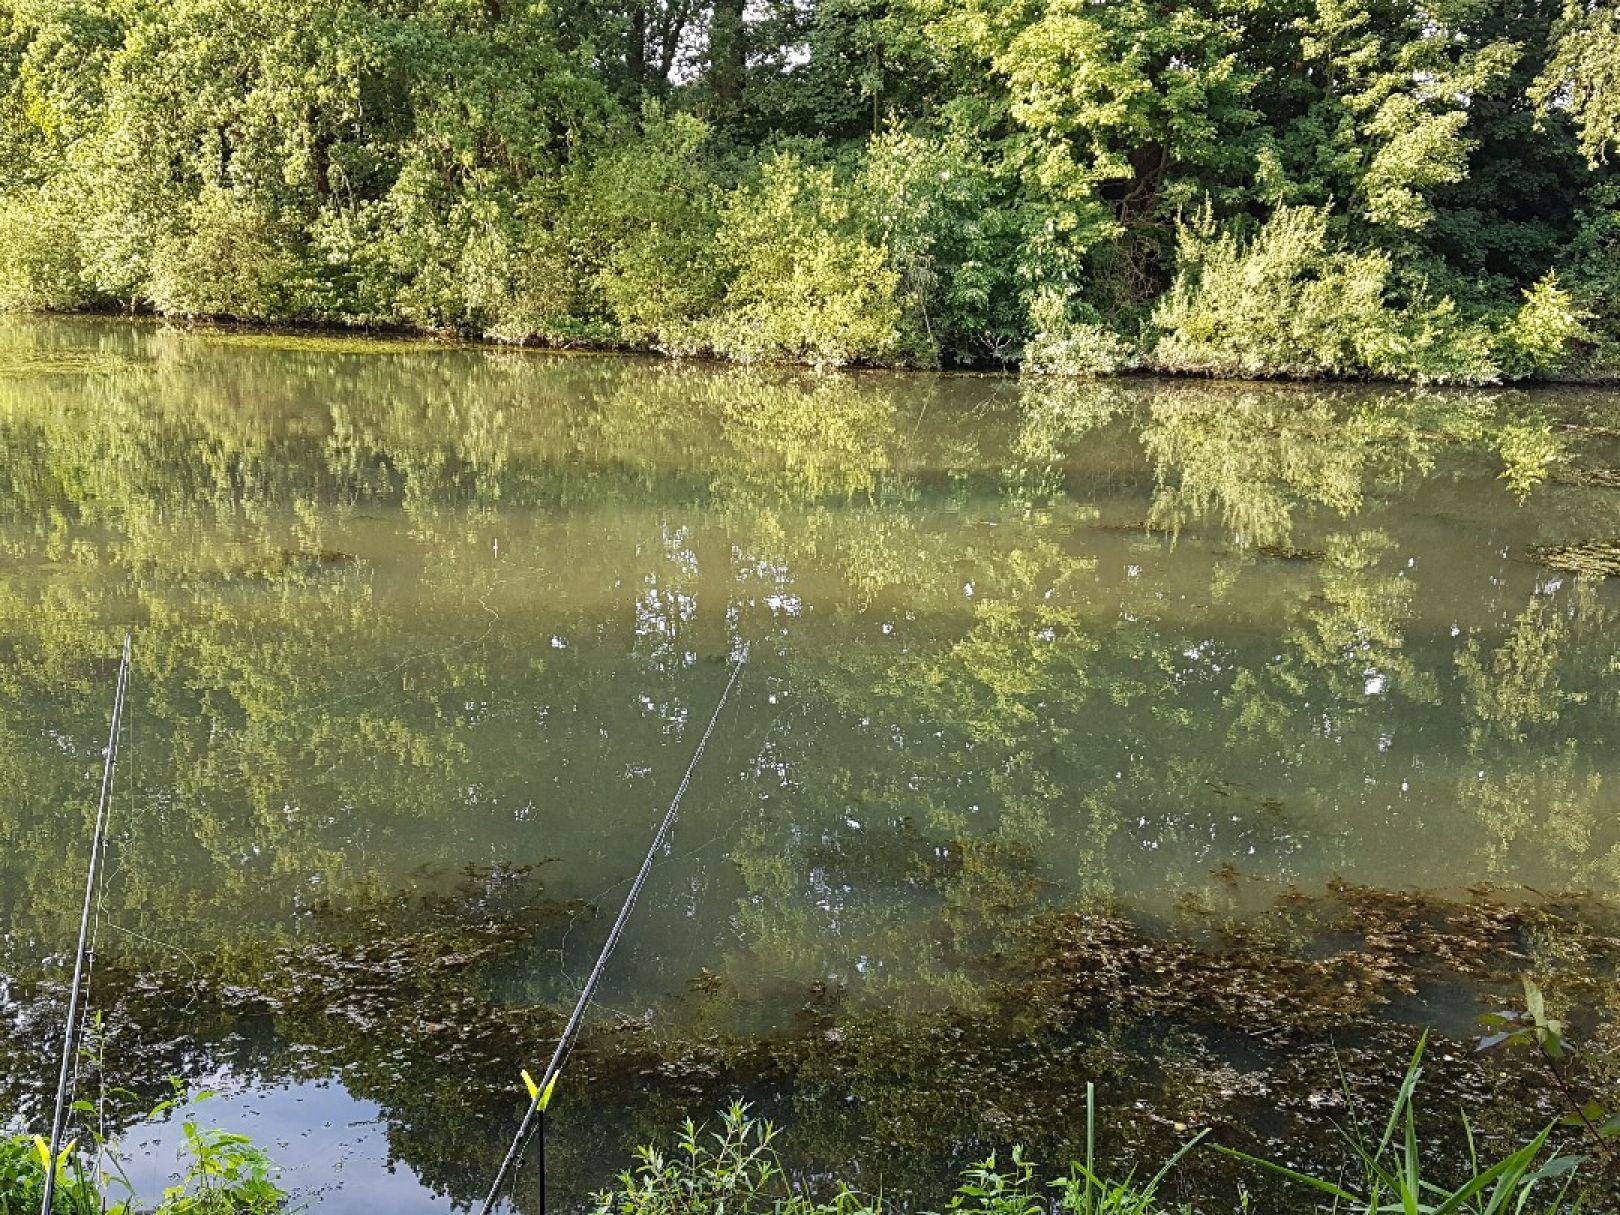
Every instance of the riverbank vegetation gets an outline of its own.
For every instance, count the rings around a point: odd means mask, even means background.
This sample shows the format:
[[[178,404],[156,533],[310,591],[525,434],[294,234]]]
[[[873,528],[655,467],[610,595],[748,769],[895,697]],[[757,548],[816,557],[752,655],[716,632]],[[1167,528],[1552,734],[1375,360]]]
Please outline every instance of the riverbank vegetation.
[[[1214,375],[1372,376],[1446,382],[1614,373],[1620,366],[1620,183],[1608,158],[1620,126],[1620,32],[1613,6],[1582,1],[1204,0],[1168,9],[1139,0],[808,0],[745,6],[741,0],[286,0],[3,0],[0,16],[0,304],[15,309],[145,309],[172,316],[443,330],[516,342],[639,348],[740,359],[1105,373],[1136,367]]]
[[[43,1210],[47,1169],[56,1177],[51,1211],[63,1215],[272,1215],[287,1209],[288,1196],[275,1182],[276,1168],[265,1151],[246,1135],[199,1127],[188,1119],[182,1126],[180,1166],[160,1195],[139,1196],[121,1164],[121,1150],[117,1141],[95,1138],[84,1146],[75,1137],[53,1156],[43,1136],[0,1135],[0,1215],[32,1215]],[[94,1106],[85,1102],[85,1112],[94,1114]]]
[[[1485,1162],[1473,1151],[1456,1181],[1441,1183],[1424,1167],[1414,1114],[1423,1050],[1421,1042],[1386,1118],[1351,1107],[1349,1123],[1342,1128],[1347,1160],[1331,1180],[1217,1146],[1215,1150],[1295,1184],[1295,1210],[1365,1215],[1396,1211],[1433,1215],[1576,1215],[1583,1208],[1574,1177],[1583,1159],[1546,1152],[1551,1127],[1497,1161]],[[615,1187],[598,1194],[593,1215],[874,1215],[909,1207],[839,1181],[832,1201],[818,1201],[802,1180],[795,1182],[775,1153],[776,1128],[734,1102],[713,1131],[687,1120],[669,1154],[650,1144],[637,1149],[637,1166],[620,1174]],[[943,1211],[948,1215],[1181,1215],[1218,1209],[1249,1212],[1250,1198],[1241,1190],[1235,1205],[1164,1201],[1159,1195],[1168,1175],[1209,1133],[1195,1134],[1148,1178],[1133,1170],[1117,1181],[1096,1172],[1096,1126],[1089,1084],[1086,1156],[1047,1181],[1018,1146],[1005,1155],[994,1153],[966,1168]]]

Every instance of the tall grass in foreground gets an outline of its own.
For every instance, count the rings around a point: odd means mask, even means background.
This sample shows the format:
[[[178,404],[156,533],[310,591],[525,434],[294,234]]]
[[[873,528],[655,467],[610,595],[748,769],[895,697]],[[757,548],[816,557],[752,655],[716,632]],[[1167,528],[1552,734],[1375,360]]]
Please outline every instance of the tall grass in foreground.
[[[1339,1128],[1348,1152],[1347,1166],[1337,1181],[1315,1176],[1226,1147],[1216,1147],[1224,1154],[1298,1183],[1322,1196],[1312,1209],[1342,1215],[1370,1215],[1393,1211],[1405,1215],[1574,1215],[1583,1208],[1579,1196],[1573,1196],[1574,1175],[1583,1157],[1559,1154],[1539,1164],[1554,1126],[1547,1126],[1529,1142],[1490,1164],[1482,1162],[1468,1116],[1462,1115],[1470,1174],[1456,1187],[1447,1187],[1425,1176],[1416,1128],[1415,1095],[1422,1073],[1421,1063],[1428,1037],[1419,1041],[1392,1108],[1376,1137],[1351,1100],[1349,1123]]]
[[[1300,1203],[1279,1209],[1294,1215],[1579,1215],[1584,1206],[1573,1185],[1582,1156],[1548,1153],[1551,1125],[1520,1147],[1491,1162],[1482,1160],[1471,1124],[1463,1117],[1468,1169],[1460,1184],[1444,1184],[1425,1174],[1416,1123],[1415,1102],[1426,1039],[1417,1046],[1390,1111],[1380,1124],[1367,1122],[1351,1101],[1349,1122],[1340,1129],[1346,1152],[1344,1168],[1331,1180],[1217,1144],[1215,1151],[1301,1187]],[[670,1155],[651,1145],[638,1148],[636,1165],[619,1176],[617,1187],[598,1194],[593,1215],[884,1215],[884,1195],[863,1193],[840,1181],[831,1200],[816,1200],[804,1183],[788,1176],[775,1151],[776,1128],[736,1102],[722,1114],[719,1130],[708,1133],[687,1119]],[[942,1215],[1167,1215],[1217,1211],[1206,1196],[1194,1206],[1167,1206],[1158,1196],[1167,1175],[1209,1132],[1197,1134],[1143,1183],[1133,1170],[1122,1179],[1103,1178],[1096,1171],[1095,1092],[1087,1085],[1086,1160],[1070,1164],[1068,1174],[1043,1185],[1019,1147],[1001,1164],[994,1155],[965,1170]],[[1262,1210],[1246,1196],[1233,1200],[1241,1213]]]
[[[840,1181],[831,1200],[819,1201],[787,1174],[775,1151],[776,1129],[771,1122],[752,1117],[746,1105],[735,1103],[721,1115],[720,1130],[708,1133],[687,1119],[669,1156],[651,1144],[637,1149],[637,1165],[619,1175],[618,1188],[597,1194],[594,1215],[882,1215],[886,1208],[883,1195],[863,1193]],[[1095,1172],[1095,1091],[1088,1083],[1086,1160],[1072,1164],[1068,1175],[1043,1186],[1035,1180],[1035,1167],[1016,1146],[1003,1167],[993,1155],[967,1169],[945,1209],[946,1215],[1044,1215],[1056,1206],[1073,1215],[1164,1215],[1157,1198],[1158,1188],[1175,1164],[1203,1138],[1203,1132],[1181,1148],[1146,1183],[1137,1183],[1132,1174],[1121,1180],[1104,1179]]]

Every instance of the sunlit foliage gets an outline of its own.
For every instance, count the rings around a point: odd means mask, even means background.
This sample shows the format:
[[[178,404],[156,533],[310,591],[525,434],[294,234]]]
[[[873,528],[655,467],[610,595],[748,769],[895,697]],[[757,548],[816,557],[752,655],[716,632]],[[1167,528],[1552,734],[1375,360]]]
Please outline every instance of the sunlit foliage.
[[[3,0],[0,16],[0,306],[16,309],[136,308],[172,316],[399,326],[553,345],[605,345],[810,364],[968,365],[1094,376],[1139,365],[1219,374],[1368,376],[1444,381],[1603,373],[1618,365],[1613,212],[1617,32],[1613,5],[1567,0],[1418,4],[1410,0],[1203,0],[1171,9],[1137,0],[820,0],[792,5],[582,0],[546,5],[466,0],[122,0]],[[1263,324],[1243,350],[1211,332],[1249,321],[1218,317],[1222,257],[1246,266],[1286,262],[1248,308]],[[1557,311],[1588,324],[1548,323],[1544,282],[1567,294]],[[1342,315],[1322,303],[1345,292]]]

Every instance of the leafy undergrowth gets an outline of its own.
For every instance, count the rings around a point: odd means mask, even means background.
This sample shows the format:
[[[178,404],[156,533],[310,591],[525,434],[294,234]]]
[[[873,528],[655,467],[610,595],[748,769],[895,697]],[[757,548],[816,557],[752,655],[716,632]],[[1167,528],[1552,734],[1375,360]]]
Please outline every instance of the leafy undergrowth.
[[[1426,1042],[1420,1040],[1388,1116],[1371,1123],[1353,1106],[1340,1130],[1344,1161],[1332,1176],[1320,1176],[1216,1144],[1214,1150],[1255,1169],[1281,1177],[1294,1187],[1294,1211],[1330,1211],[1337,1215],[1369,1215],[1388,1211],[1419,1215],[1573,1215],[1582,1208],[1575,1181],[1583,1158],[1549,1151],[1550,1127],[1495,1160],[1484,1159],[1471,1142],[1467,1166],[1448,1182],[1437,1179],[1424,1160],[1414,1113]],[[636,1166],[621,1173],[614,1187],[597,1195],[593,1215],[879,1215],[893,1204],[880,1192],[866,1192],[842,1180],[795,1178],[777,1155],[774,1124],[753,1116],[746,1105],[734,1101],[713,1132],[686,1120],[670,1152],[649,1144],[638,1149]],[[1199,1199],[1174,1205],[1160,1198],[1164,1182],[1185,1156],[1201,1146],[1209,1131],[1194,1133],[1144,1181],[1135,1168],[1117,1178],[1098,1174],[1095,1089],[1088,1084],[1085,1156],[1048,1181],[1039,1179],[1037,1165],[1017,1146],[1000,1159],[995,1153],[966,1167],[943,1215],[1186,1215],[1216,1208]],[[1236,1200],[1240,1211],[1253,1210],[1246,1192]]]
[[[891,1205],[881,1193],[866,1193],[841,1180],[833,1184],[831,1198],[817,1199],[810,1184],[789,1174],[776,1150],[777,1129],[771,1122],[754,1117],[746,1105],[736,1101],[721,1114],[719,1130],[711,1132],[687,1119],[670,1153],[650,1144],[637,1149],[635,1166],[621,1173],[615,1187],[597,1194],[594,1215],[837,1215],[878,1215]],[[1160,1210],[1158,1190],[1174,1165],[1204,1137],[1193,1137],[1144,1182],[1131,1173],[1122,1180],[1100,1178],[1095,1169],[1095,1092],[1088,1084],[1089,1131],[1085,1160],[1072,1163],[1067,1173],[1044,1185],[1036,1181],[1037,1167],[1015,1146],[1001,1164],[994,1154],[964,1169],[945,1215],[1042,1215],[1056,1204],[1071,1215],[1153,1215]]]
[[[270,1215],[287,1209],[287,1194],[275,1183],[276,1168],[265,1151],[246,1136],[183,1121],[178,1179],[158,1196],[144,1199],[137,1195],[121,1163],[117,1141],[96,1139],[89,1151],[72,1139],[53,1156],[43,1136],[0,1137],[0,1215],[35,1215],[42,1210],[48,1170],[54,1169],[56,1181],[51,1210],[59,1215]],[[183,1094],[177,1085],[175,1099],[158,1105],[153,1116],[176,1104]]]

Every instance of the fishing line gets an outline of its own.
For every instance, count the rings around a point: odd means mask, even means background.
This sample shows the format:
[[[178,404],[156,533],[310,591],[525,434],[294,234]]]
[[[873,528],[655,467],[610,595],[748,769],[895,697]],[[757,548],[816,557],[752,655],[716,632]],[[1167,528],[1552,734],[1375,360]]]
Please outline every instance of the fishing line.
[[[590,972],[516,1133],[503,1159],[481,1209],[481,1215],[491,1215],[501,1187],[521,1152],[540,1107],[542,1097],[555,1079],[613,951],[678,813],[679,807],[715,729],[720,716],[748,660],[748,652],[745,647],[734,664],[727,683],[706,726],[595,964]]]
[[[75,1076],[76,1047],[82,1015],[80,1008],[86,969],[92,910],[98,889],[98,877],[106,846],[106,832],[114,770],[116,766],[121,723],[129,678],[132,638],[126,631],[117,679],[109,737],[105,757],[95,828],[92,841],[66,1024],[45,1174],[42,1215],[51,1215],[57,1170],[56,1163],[67,1110],[70,1076]]]

